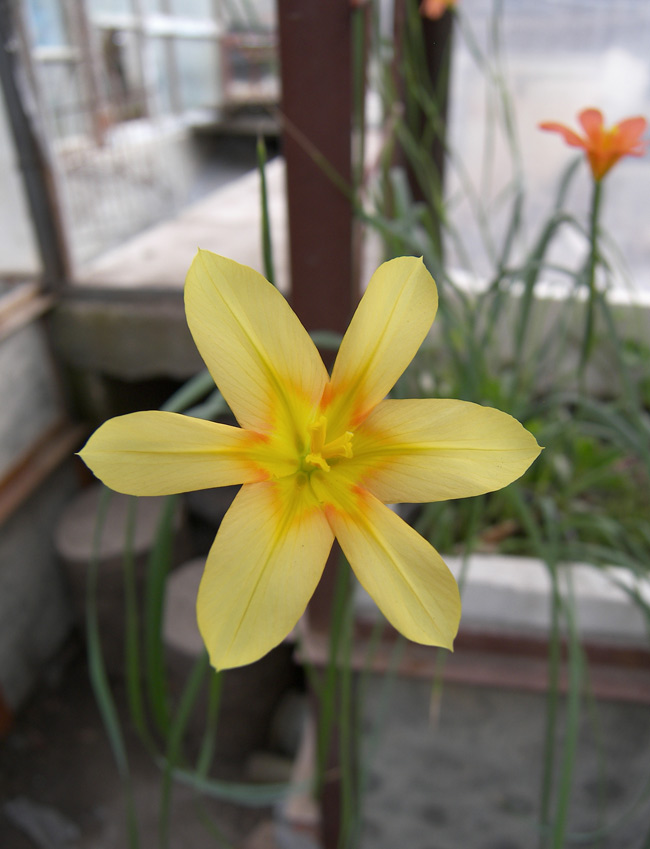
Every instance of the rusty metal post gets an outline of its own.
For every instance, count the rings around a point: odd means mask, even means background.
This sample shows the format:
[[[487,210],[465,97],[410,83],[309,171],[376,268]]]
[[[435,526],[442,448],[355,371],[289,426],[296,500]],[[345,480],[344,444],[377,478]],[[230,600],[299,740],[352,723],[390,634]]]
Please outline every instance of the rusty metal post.
[[[343,332],[358,300],[358,285],[353,273],[353,208],[345,189],[352,187],[351,144],[353,98],[352,93],[351,16],[354,12],[348,0],[278,0],[282,102],[282,143],[287,171],[292,306],[308,330],[325,329]]]
[[[277,0],[282,96],[281,108],[283,153],[286,161],[292,306],[308,330],[326,329],[343,333],[358,302],[359,293],[355,252],[354,213],[350,195],[353,183],[352,158],[353,92],[352,17],[357,11],[348,0]],[[325,633],[329,629],[340,550],[336,544],[309,609],[310,626]],[[325,782],[320,798],[321,838],[324,849],[334,849],[338,846],[341,823],[340,780],[336,777]],[[329,755],[328,770],[337,777],[339,750],[335,722]]]
[[[343,333],[358,302],[359,290],[356,272],[353,206],[348,191],[352,186],[352,61],[351,16],[356,13],[348,0],[278,0],[281,85],[282,149],[286,161],[292,307],[308,330],[326,329]],[[336,565],[341,553],[336,545],[310,607],[310,620],[314,628],[324,630],[328,627],[334,590]],[[333,358],[326,351],[323,358],[329,366]]]
[[[278,9],[282,95],[282,143],[287,172],[292,307],[308,330],[326,329],[343,333],[358,301],[358,282],[355,278],[353,205],[345,189],[352,187],[352,79],[351,8],[349,0],[278,0]],[[336,546],[310,608],[311,623],[321,631],[329,624],[335,577],[335,566],[339,553]]]

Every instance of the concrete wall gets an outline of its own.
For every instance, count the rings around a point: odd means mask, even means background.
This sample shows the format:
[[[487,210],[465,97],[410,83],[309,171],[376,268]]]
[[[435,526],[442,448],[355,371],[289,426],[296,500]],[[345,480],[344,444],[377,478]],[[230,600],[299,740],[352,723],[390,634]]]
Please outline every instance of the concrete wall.
[[[47,664],[61,646],[73,623],[72,608],[54,548],[54,535],[57,523],[67,502],[74,494],[78,486],[71,460],[46,480],[0,527],[0,693],[10,710],[15,711],[29,695],[35,683],[46,670]]]
[[[0,337],[0,481],[9,472],[43,435],[63,417],[64,412],[56,376],[44,336],[44,330],[40,323],[32,321],[4,338]]]

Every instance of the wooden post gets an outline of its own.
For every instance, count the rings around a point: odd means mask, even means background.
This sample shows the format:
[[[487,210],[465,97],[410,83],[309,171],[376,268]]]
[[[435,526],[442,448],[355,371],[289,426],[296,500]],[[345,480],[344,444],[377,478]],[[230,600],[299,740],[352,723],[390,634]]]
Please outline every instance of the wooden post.
[[[343,332],[358,301],[358,282],[353,275],[353,208],[346,190],[352,187],[351,145],[352,107],[351,3],[347,0],[278,0],[282,102],[282,142],[287,171],[292,306],[308,330],[325,329]]]
[[[282,142],[287,172],[292,307],[308,330],[326,329],[343,333],[358,302],[359,294],[355,256],[354,212],[350,194],[353,184],[352,162],[353,76],[351,20],[356,12],[349,0],[277,0],[280,47]],[[310,627],[327,632],[330,622],[340,549],[335,545],[320,584],[309,607]],[[321,838],[324,849],[334,849],[338,846],[341,821],[339,778],[325,782],[320,800]],[[337,776],[338,743],[335,723],[332,736],[328,767]],[[330,365],[333,357],[325,354],[324,360]]]
[[[352,187],[352,83],[351,6],[348,0],[278,0],[281,81],[282,87],[282,142],[287,172],[292,307],[308,330],[326,329],[343,333],[358,302],[358,281],[355,277],[353,205],[345,189]],[[330,618],[336,566],[340,553],[336,545],[310,608],[310,623],[319,630],[327,629]],[[334,359],[325,353],[326,362]]]

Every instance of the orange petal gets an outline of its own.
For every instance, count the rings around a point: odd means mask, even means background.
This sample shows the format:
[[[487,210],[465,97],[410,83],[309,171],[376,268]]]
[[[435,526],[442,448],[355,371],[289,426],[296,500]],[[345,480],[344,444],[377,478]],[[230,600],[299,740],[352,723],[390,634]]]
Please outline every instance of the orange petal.
[[[441,18],[444,13],[450,4],[445,0],[422,0],[419,9],[420,14],[424,17],[434,20]]]
[[[561,134],[567,144],[571,146],[585,148],[585,141],[572,130],[568,127],[562,124],[554,122],[544,122],[539,124],[539,128],[546,131],[557,132]]]
[[[602,113],[599,109],[589,108],[584,110],[579,114],[578,119],[586,134],[590,141],[595,144],[600,144],[602,139],[604,121]]]
[[[640,116],[623,120],[618,124],[617,143],[617,147],[625,152],[629,155],[643,155],[647,146],[647,142],[644,143],[641,138],[647,127],[647,122],[645,118]],[[640,149],[635,150],[638,144]]]

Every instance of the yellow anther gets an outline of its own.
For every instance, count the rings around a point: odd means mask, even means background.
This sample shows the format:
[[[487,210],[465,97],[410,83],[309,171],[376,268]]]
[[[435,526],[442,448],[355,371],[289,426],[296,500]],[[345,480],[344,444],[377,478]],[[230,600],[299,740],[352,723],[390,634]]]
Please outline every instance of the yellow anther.
[[[305,463],[319,468],[324,471],[329,471],[330,467],[326,460],[338,457],[353,458],[352,443],[353,433],[348,431],[330,442],[326,442],[327,426],[327,420],[325,416],[320,416],[309,428],[310,442],[309,446],[310,450],[304,459]]]
[[[352,444],[353,433],[348,431],[341,436],[325,445],[323,449],[323,454],[327,457],[340,457],[351,458],[353,457]]]
[[[309,453],[305,458],[305,462],[312,465],[316,466],[324,471],[329,472],[330,468],[326,461],[320,453]]]

